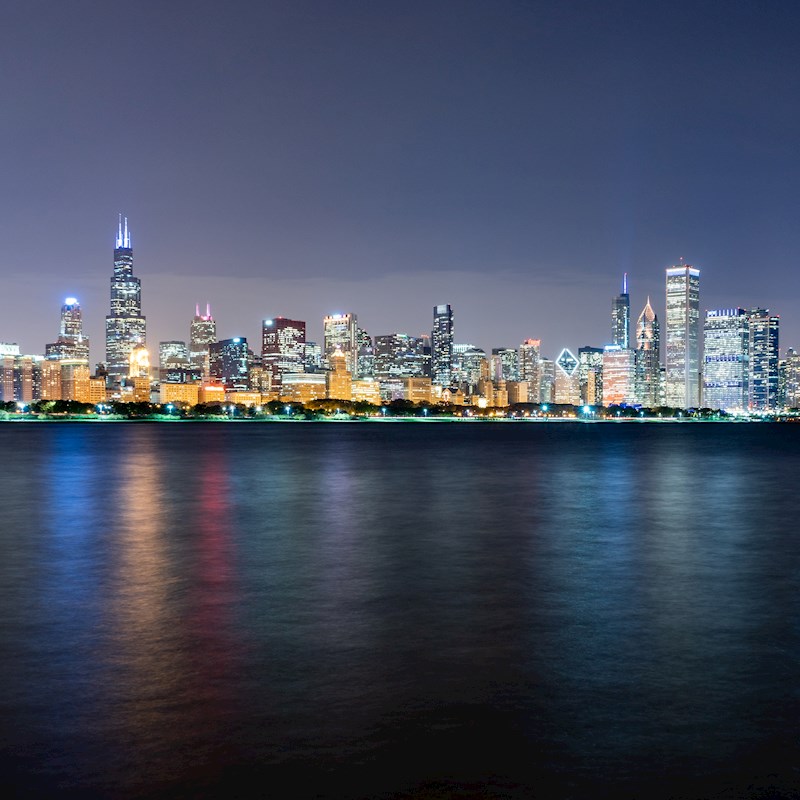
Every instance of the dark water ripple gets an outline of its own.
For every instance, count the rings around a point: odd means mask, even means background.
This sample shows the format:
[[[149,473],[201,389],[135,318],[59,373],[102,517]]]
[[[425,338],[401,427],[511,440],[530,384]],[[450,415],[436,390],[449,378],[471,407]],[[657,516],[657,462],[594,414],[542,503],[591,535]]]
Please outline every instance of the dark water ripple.
[[[800,426],[609,424],[6,424],[0,431],[6,466],[0,532],[0,782],[19,796],[526,797],[564,798],[681,797],[796,797],[800,791],[800,558],[797,481],[800,470]]]

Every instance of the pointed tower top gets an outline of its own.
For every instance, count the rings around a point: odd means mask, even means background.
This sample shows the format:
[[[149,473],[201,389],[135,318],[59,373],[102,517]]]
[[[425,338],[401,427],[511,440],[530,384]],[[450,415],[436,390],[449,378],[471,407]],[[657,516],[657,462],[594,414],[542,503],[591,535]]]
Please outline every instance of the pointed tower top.
[[[116,240],[116,248],[131,248],[131,244],[130,235],[128,230],[127,217],[123,218],[121,212],[119,215],[118,230]]]
[[[627,285],[628,281],[628,274],[626,271],[623,275],[623,283],[622,294],[628,294],[628,289]]]

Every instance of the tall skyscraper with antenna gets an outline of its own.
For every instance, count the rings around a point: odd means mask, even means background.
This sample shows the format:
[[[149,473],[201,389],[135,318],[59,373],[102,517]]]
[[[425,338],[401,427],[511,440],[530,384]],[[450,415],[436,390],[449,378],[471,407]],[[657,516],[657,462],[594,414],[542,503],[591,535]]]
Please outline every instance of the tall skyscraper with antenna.
[[[110,311],[106,318],[106,358],[108,381],[112,385],[128,377],[131,351],[138,345],[146,345],[146,319],[141,313],[141,280],[133,275],[133,253],[127,219],[120,216],[115,248],[113,274],[111,278]]]
[[[612,319],[611,344],[618,346],[623,349],[629,349],[630,345],[630,296],[628,292],[627,279],[627,273],[624,273],[621,293],[612,299]]]

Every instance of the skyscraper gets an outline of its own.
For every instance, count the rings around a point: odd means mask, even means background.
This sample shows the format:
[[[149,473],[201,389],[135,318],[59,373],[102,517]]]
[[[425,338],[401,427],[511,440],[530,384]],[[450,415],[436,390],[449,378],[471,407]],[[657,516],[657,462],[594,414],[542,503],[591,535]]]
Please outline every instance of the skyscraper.
[[[800,353],[795,352],[794,348],[788,348],[786,352],[785,361],[784,405],[788,408],[796,408],[800,407]]]
[[[113,384],[128,376],[130,353],[136,345],[146,345],[146,319],[141,313],[141,286],[140,279],[133,276],[133,254],[127,220],[120,215],[118,231],[114,253],[114,267],[111,279],[110,304],[110,314],[106,316],[106,356],[108,380]]]
[[[540,403],[541,372],[540,374],[541,340],[537,339],[525,339],[519,348],[519,377],[521,381],[528,383],[529,393],[528,402]]]
[[[748,337],[749,370],[748,389],[748,406],[751,411],[776,411],[778,396],[779,332],[779,316],[770,314],[768,309],[755,308],[749,312]]]
[[[604,406],[619,405],[634,405],[636,401],[635,392],[635,351],[615,345],[610,345],[605,347],[603,355],[602,377],[603,385],[603,402]]]
[[[649,296],[646,305],[637,319],[636,328],[635,385],[635,394],[638,402],[647,407],[652,408],[661,404],[660,333],[658,319],[651,305]]]
[[[602,386],[602,376],[603,348],[585,346],[578,349],[578,368],[581,402],[593,405],[601,405],[603,401]]]
[[[491,356],[491,374],[492,380],[519,381],[519,355],[517,350],[513,348],[493,348]]]
[[[556,360],[554,395],[555,403],[577,405],[580,401],[579,363],[577,358],[565,347]]]
[[[611,316],[612,320],[611,335],[611,343],[625,349],[630,348],[630,297],[628,292],[627,279],[627,273],[624,273],[621,293],[612,299],[612,307]]]
[[[700,378],[699,271],[681,260],[680,264],[666,269],[666,402],[669,406],[684,408],[698,407],[700,400]]]
[[[426,369],[425,342],[423,338],[410,336],[404,333],[394,333],[385,335],[376,335],[374,349],[375,356],[374,375],[380,378],[399,377],[422,377],[426,375]]]
[[[270,373],[271,385],[275,390],[281,386],[283,373],[300,373],[304,371],[303,359],[306,341],[306,322],[282,317],[276,317],[264,320],[262,324],[262,363],[265,370]]]
[[[250,388],[249,377],[249,364],[247,342],[245,337],[236,337],[209,344],[210,373],[213,378],[219,380],[227,391],[238,390],[245,390]]]
[[[432,351],[432,363],[431,367],[432,383],[448,387],[452,381],[454,332],[453,317],[453,312],[450,304],[441,304],[434,307],[433,324],[431,341]]]
[[[210,312],[210,305],[207,303],[205,315],[200,313],[199,303],[196,307],[196,312],[190,324],[190,332],[189,355],[192,366],[202,370],[203,376],[207,378],[209,374],[209,345],[217,340],[216,323]]]
[[[707,311],[704,326],[704,334],[703,405],[715,409],[720,409],[725,411],[746,409],[748,402],[749,353],[748,348],[748,319],[745,310],[740,307]]]
[[[346,370],[352,374],[356,372],[358,345],[358,328],[356,315],[351,313],[328,315],[323,319],[323,355],[326,366],[330,368],[330,359],[337,349],[345,356]]]
[[[74,359],[81,359],[89,362],[89,339],[83,335],[82,316],[80,305],[75,297],[67,297],[61,309],[61,315],[60,332],[56,342],[47,344],[45,348],[45,357],[51,360]]]

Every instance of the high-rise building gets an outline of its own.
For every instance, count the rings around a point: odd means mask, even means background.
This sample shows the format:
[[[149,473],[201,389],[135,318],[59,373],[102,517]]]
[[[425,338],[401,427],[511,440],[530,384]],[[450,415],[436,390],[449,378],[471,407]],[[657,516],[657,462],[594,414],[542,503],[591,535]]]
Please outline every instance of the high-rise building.
[[[518,351],[514,348],[493,348],[491,358],[491,372],[492,380],[519,381],[519,356]]]
[[[355,379],[372,378],[375,374],[375,350],[373,340],[366,330],[359,326],[357,332],[357,350]]]
[[[528,384],[529,388],[529,397],[528,402],[540,403],[540,372],[539,365],[541,354],[541,339],[527,339],[520,345],[518,362],[519,380]]]
[[[604,348],[602,377],[603,383],[603,402],[604,406],[619,405],[636,405],[635,386],[635,351],[615,345],[611,345]]]
[[[704,326],[703,406],[728,411],[745,409],[748,404],[749,355],[748,348],[748,319],[745,310],[741,308],[707,310]]]
[[[163,369],[171,366],[177,363],[182,364],[188,362],[189,352],[185,342],[176,340],[159,341],[159,366]]]
[[[270,375],[272,388],[278,390],[281,385],[283,375],[287,373],[299,373],[304,371],[304,365],[303,360],[306,342],[306,322],[282,317],[276,317],[264,320],[262,324],[262,363],[264,368]]]
[[[375,336],[374,355],[374,375],[380,378],[395,377],[422,377],[426,375],[427,360],[425,350],[425,340],[421,337],[414,337],[404,333],[393,333]]]
[[[636,327],[635,384],[635,395],[639,403],[648,408],[653,408],[661,405],[660,329],[658,319],[652,307],[648,296],[646,304],[637,320]]]
[[[453,312],[450,304],[441,304],[435,306],[433,310],[433,327],[431,339],[431,371],[432,383],[443,386],[449,386],[453,379],[454,335]]]
[[[338,350],[344,355],[347,371],[354,375],[356,368],[358,345],[358,327],[356,315],[351,313],[328,315],[323,319],[323,348],[324,366],[330,368],[330,358]]]
[[[624,273],[621,293],[612,299],[612,305],[611,318],[612,322],[611,329],[611,343],[625,349],[630,348],[630,297],[628,292],[627,279],[627,273]]]
[[[249,389],[249,363],[247,341],[245,337],[236,337],[209,344],[210,375],[213,379],[218,380],[227,391],[233,391]]]
[[[474,393],[477,389],[480,380],[489,378],[489,364],[485,351],[471,344],[454,344],[452,350],[450,384],[461,387],[468,394]]]
[[[321,371],[322,367],[322,348],[315,342],[311,341],[307,341],[303,350],[303,368],[305,373],[312,373]]]
[[[700,348],[699,293],[700,271],[680,260],[680,264],[666,269],[666,403],[670,406],[684,408],[697,407],[700,403]]]
[[[111,279],[110,304],[110,313],[106,318],[106,358],[108,379],[110,383],[117,383],[128,376],[129,358],[131,352],[136,345],[146,345],[146,319],[141,313],[141,280],[133,275],[133,253],[127,221],[120,216],[119,226],[114,253],[114,267]]]
[[[785,364],[784,379],[784,396],[783,400],[785,408],[800,408],[800,353],[796,352],[793,348],[788,348],[784,360]]]
[[[189,358],[194,367],[201,370],[204,378],[208,378],[209,372],[209,345],[217,340],[217,334],[216,323],[210,312],[210,305],[207,303],[205,315],[200,313],[199,303],[196,307],[196,312],[190,324]]]
[[[539,359],[539,398],[534,402],[547,403],[554,403],[555,393],[556,367],[555,362],[549,359],[543,357]]]
[[[328,399],[347,400],[352,400],[352,374],[347,368],[346,356],[338,349],[329,355],[329,363],[330,367],[326,375],[326,391]]]
[[[556,360],[555,383],[554,389],[555,403],[575,405],[580,403],[579,361],[569,349],[564,348]]]
[[[748,406],[751,411],[773,411],[777,409],[778,393],[779,333],[779,316],[770,314],[768,309],[754,308],[748,314],[748,343],[749,365],[748,392]]]
[[[72,359],[81,359],[89,361],[89,339],[83,335],[82,316],[80,305],[75,297],[67,297],[61,309],[61,315],[60,332],[56,342],[47,344],[45,348],[45,357],[51,360]]]
[[[578,349],[578,370],[580,393],[580,399],[582,403],[592,405],[602,405],[603,400],[602,389],[602,376],[603,348],[585,346]]]

